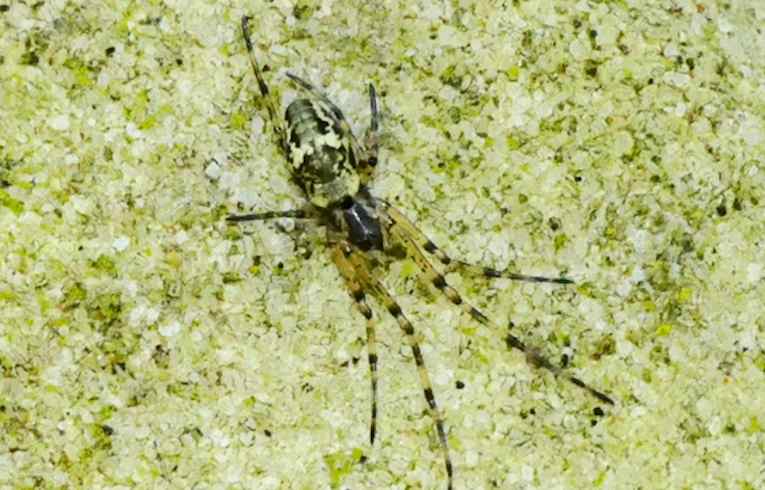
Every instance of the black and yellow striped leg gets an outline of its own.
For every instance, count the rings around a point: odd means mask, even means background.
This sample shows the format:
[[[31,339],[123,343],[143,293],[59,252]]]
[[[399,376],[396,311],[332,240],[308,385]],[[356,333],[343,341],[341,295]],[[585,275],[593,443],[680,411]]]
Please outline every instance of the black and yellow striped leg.
[[[429,413],[434,422],[442,451],[447,475],[449,490],[453,489],[453,468],[451,460],[445,431],[443,418],[439,410],[417,336],[413,326],[406,317],[400,307],[385,287],[371,276],[369,263],[363,254],[357,253],[350,244],[343,242],[336,246],[333,252],[333,258],[342,274],[372,291],[387,310],[396,320],[410,345],[417,368],[421,386],[428,405]]]
[[[434,256],[439,262],[445,266],[445,272],[451,272],[458,269],[473,274],[493,278],[506,278],[521,281],[541,283],[572,284],[573,280],[563,277],[550,277],[524,274],[507,271],[503,271],[476,265],[453,259],[439,248],[399,211],[386,202],[381,201],[381,205],[396,223],[403,228],[420,249]]]
[[[374,444],[376,433],[378,372],[377,365],[378,359],[376,347],[376,326],[373,318],[373,314],[366,300],[366,296],[362,285],[357,278],[357,276],[352,264],[346,260],[342,249],[342,245],[337,245],[333,252],[333,259],[341,274],[345,279],[351,294],[359,311],[360,311],[367,321],[366,329],[368,360],[370,372],[371,388],[370,444]]]
[[[491,328],[497,328],[483,313],[465,301],[455,289],[449,285],[443,275],[434,268],[420,247],[423,241],[430,242],[409,222],[404,219],[402,214],[389,205],[380,206],[383,216],[382,220],[389,234],[402,242],[410,252],[413,258],[420,268],[426,281],[440,291],[454,304],[460,307],[473,318],[481,324]],[[563,377],[573,384],[583,389],[604,403],[615,404],[611,398],[586,384],[578,378],[563,372],[559,367],[553,364],[540,353],[538,349],[526,345],[517,337],[509,332],[505,338],[506,346],[520,351],[524,353],[529,363],[536,367],[544,368],[557,376]]]
[[[294,210],[276,211],[268,211],[264,212],[240,215],[230,215],[226,217],[226,221],[231,222],[238,222],[260,220],[264,220],[284,218],[305,219],[315,219],[318,217],[309,209],[292,209]]]
[[[241,26],[250,62],[258,84],[261,95],[264,97],[266,107],[268,111],[271,123],[277,135],[281,149],[287,154],[288,150],[288,141],[286,128],[283,121],[279,116],[278,104],[273,95],[270,91],[263,77],[261,70],[254,53],[252,42],[250,37],[249,24],[251,17],[247,16],[243,16],[241,20]]]
[[[376,93],[374,85],[370,83],[369,88],[370,107],[371,117],[370,126],[365,133],[363,143],[363,154],[361,160],[363,165],[371,168],[376,166],[378,160],[379,144],[379,114]]]

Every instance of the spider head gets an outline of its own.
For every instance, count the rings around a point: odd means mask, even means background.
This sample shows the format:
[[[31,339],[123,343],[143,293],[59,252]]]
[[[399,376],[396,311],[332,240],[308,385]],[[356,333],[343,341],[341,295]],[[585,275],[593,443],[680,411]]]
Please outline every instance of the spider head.
[[[382,251],[383,243],[382,228],[379,219],[374,212],[374,207],[372,203],[361,196],[356,195],[356,199],[348,196],[342,201],[340,207],[342,211],[344,225],[343,228],[347,235],[350,242],[362,250],[367,251],[373,249]]]

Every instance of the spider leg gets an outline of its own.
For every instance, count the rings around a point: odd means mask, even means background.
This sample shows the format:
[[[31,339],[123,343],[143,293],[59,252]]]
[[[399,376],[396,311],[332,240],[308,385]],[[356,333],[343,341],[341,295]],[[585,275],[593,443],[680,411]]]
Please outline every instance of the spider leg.
[[[333,251],[333,259],[341,274],[345,279],[353,299],[358,309],[368,322],[366,328],[368,361],[370,370],[371,388],[372,395],[371,402],[370,444],[374,444],[376,432],[377,406],[377,394],[378,374],[377,365],[378,359],[376,345],[376,326],[372,312],[366,300],[366,296],[362,285],[353,266],[345,257],[340,245],[337,245]]]
[[[379,142],[379,123],[380,117],[377,104],[376,92],[373,84],[369,83],[369,89],[370,107],[371,117],[370,126],[365,133],[363,141],[363,152],[361,160],[363,165],[367,167],[372,167],[376,166],[378,160]]]
[[[437,404],[430,379],[415,330],[393,297],[383,285],[371,276],[369,262],[363,254],[359,253],[347,242],[342,242],[333,249],[333,259],[338,266],[342,274],[353,274],[358,282],[369,289],[380,301],[390,314],[394,317],[403,333],[404,333],[412,351],[424,396],[428,404],[429,413],[434,422],[443,455],[448,481],[448,490],[453,490],[453,468],[444,427],[444,421]]]
[[[402,213],[385,201],[379,201],[394,221],[399,224],[417,245],[421,249],[435,257],[445,268],[446,273],[459,269],[466,272],[491,278],[506,278],[520,281],[542,283],[573,284],[573,280],[563,277],[552,277],[522,274],[506,270],[502,271],[469,263],[451,258],[426,236],[407,218]]]
[[[496,327],[485,315],[476,308],[463,300],[461,296],[454,288],[449,285],[443,275],[434,268],[421,249],[431,242],[412,224],[405,219],[401,213],[387,203],[383,203],[379,208],[383,217],[384,225],[389,234],[399,239],[411,253],[413,258],[420,268],[426,281],[440,291],[454,304],[459,306],[475,320],[486,327]],[[528,346],[512,333],[508,333],[505,339],[507,346],[518,350],[525,354],[527,360],[531,365],[543,368],[585,390],[602,402],[613,405],[614,401],[603,393],[591,387],[576,377],[563,372],[560,367],[556,366],[540,353],[538,349]]]
[[[345,122],[345,118],[341,109],[328,98],[328,97],[312,84],[304,79],[288,71],[286,75],[300,87],[308,92],[313,96],[319,99],[327,105],[332,111],[334,116],[341,122]]]
[[[313,219],[318,218],[310,209],[293,209],[292,210],[278,211],[268,211],[264,212],[240,215],[229,215],[226,217],[226,221],[231,222],[240,222],[258,220],[265,220],[283,218],[306,219]]]
[[[274,96],[270,91],[264,79],[260,68],[255,56],[249,30],[249,22],[251,17],[247,16],[243,16],[241,20],[241,26],[250,62],[258,84],[260,92],[264,99],[271,123],[277,135],[281,148],[286,154],[288,150],[288,143],[287,132],[283,122],[279,117],[278,105]]]

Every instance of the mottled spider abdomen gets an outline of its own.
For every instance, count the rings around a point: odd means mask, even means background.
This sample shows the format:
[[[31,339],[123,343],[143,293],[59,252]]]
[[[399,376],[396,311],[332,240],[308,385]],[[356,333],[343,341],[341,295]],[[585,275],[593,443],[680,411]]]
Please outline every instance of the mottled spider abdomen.
[[[320,208],[327,208],[336,205],[346,197],[355,195],[359,191],[360,181],[356,168],[357,160],[349,134],[343,130],[340,121],[330,108],[320,101],[300,98],[292,102],[286,110],[286,118],[288,125],[288,155],[291,165],[291,172],[296,182],[304,191],[313,205]]]

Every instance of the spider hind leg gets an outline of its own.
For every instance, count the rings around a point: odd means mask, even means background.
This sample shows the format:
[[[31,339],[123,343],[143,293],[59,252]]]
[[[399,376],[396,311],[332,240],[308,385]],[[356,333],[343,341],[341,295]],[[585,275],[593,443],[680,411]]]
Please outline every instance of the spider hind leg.
[[[364,134],[361,159],[362,165],[370,169],[376,166],[378,161],[379,145],[379,135],[380,117],[378,109],[376,91],[373,84],[370,83],[368,87],[370,102],[370,125]]]
[[[253,46],[250,35],[249,24],[251,17],[247,16],[243,16],[241,20],[241,27],[248,54],[249,60],[256,78],[261,95],[264,98],[266,107],[269,114],[269,118],[279,141],[280,146],[286,155],[288,148],[288,144],[287,131],[282,119],[279,118],[278,104],[275,97],[270,91],[265,81],[259,64],[255,56]]]

